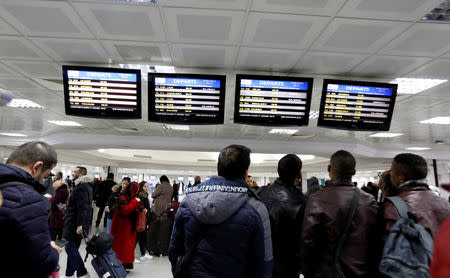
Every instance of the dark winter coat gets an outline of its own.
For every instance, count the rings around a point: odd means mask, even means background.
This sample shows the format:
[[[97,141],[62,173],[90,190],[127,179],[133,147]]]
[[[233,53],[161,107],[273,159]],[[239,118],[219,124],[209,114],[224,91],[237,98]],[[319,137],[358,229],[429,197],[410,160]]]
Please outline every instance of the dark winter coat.
[[[115,207],[116,207],[116,203],[117,199],[121,196],[120,187],[119,190],[111,193],[107,201],[105,206],[107,206],[109,207],[109,211],[107,214],[107,218],[109,219],[113,219]]]
[[[107,179],[99,183],[97,188],[96,191],[96,205],[99,207],[103,207],[105,206],[108,199],[111,194],[111,190],[114,185],[116,185],[116,182]]]
[[[176,216],[170,241],[169,258],[173,268],[179,256],[185,254],[200,233],[202,226],[206,228],[206,232],[193,254],[192,259],[187,263],[184,277],[200,277],[204,278],[221,277],[245,278],[243,277],[266,278],[272,277],[273,260],[269,217],[264,204],[248,194],[248,187],[244,180],[229,180],[219,176],[212,176],[209,180],[187,189],[186,196],[182,202]]]
[[[92,214],[92,201],[93,199],[92,184],[94,181],[94,176],[82,176],[75,180],[75,185],[72,194],[70,195],[67,209],[65,222],[63,236],[66,240],[73,241],[80,239],[81,235],[77,234],[76,231],[78,226],[83,226],[84,231],[88,232],[90,226]]]
[[[354,194],[354,189],[351,179],[333,179],[321,190],[312,194],[308,198],[303,221],[301,238],[303,246],[302,250],[303,272],[305,278],[318,277],[320,263],[326,262],[327,258],[334,256],[337,243],[344,230]],[[360,197],[355,216],[354,216],[348,236],[343,248],[340,261],[343,272],[347,278],[356,277],[375,277],[377,273],[378,257],[379,229],[380,223],[379,218],[379,207],[372,195],[360,191]]]
[[[0,183],[11,182],[16,182],[18,186],[8,187],[1,190],[3,197],[3,203],[0,209],[0,264],[2,267],[0,271],[0,277],[16,277],[47,278],[57,267],[59,259],[59,254],[50,244],[51,239],[48,227],[48,207],[42,196],[37,191],[43,191],[43,185],[33,178],[30,174],[23,170],[14,166],[4,164],[0,164]]]
[[[273,278],[279,278],[297,277],[300,270],[300,237],[304,211],[306,204],[306,197],[292,185],[288,185],[278,179],[270,186],[261,187],[258,193],[262,201],[266,206],[270,217],[274,263],[274,267]]]
[[[51,201],[51,205],[50,226],[52,228],[63,228],[64,226],[64,214],[62,210],[57,206],[60,205],[66,205],[67,200],[69,196],[69,192],[67,188],[67,185],[61,181],[57,181],[54,183],[61,183],[61,184],[55,191],[55,196],[51,198],[50,203]]]

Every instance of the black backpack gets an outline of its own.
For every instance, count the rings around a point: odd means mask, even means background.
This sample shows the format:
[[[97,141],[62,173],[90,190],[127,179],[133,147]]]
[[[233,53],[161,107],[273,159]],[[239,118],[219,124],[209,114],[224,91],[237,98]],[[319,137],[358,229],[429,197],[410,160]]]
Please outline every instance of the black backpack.
[[[404,200],[399,197],[387,197],[387,199],[393,203],[401,217],[390,230],[389,234],[384,246],[382,258],[379,266],[379,270],[382,277],[401,277],[424,278],[430,277],[429,272],[429,267],[432,257],[433,240],[429,232],[415,220],[414,214],[412,214]]]
[[[87,235],[83,233],[83,236],[86,240],[86,253],[87,251],[86,257],[87,259],[87,255],[90,254],[96,256],[100,256],[106,252],[110,249],[111,249],[114,241],[114,237],[108,233],[102,232],[94,235],[93,235],[91,239],[88,239]]]

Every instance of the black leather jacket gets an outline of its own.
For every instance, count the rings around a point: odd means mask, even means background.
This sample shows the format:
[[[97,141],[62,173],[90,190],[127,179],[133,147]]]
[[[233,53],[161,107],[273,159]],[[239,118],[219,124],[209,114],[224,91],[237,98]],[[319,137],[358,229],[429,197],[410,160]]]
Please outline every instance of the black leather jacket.
[[[258,193],[262,201],[267,206],[271,224],[274,265],[273,278],[282,277],[286,278],[293,277],[297,277],[300,270],[300,243],[301,227],[303,220],[304,209],[306,204],[306,198],[301,191],[297,190],[294,186],[289,186],[278,178],[271,186],[261,187]]]

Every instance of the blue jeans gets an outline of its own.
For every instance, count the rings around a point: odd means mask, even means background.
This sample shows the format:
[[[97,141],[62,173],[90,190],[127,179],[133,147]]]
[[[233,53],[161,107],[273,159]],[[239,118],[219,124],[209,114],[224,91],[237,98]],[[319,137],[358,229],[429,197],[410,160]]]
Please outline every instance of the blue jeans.
[[[110,234],[111,234],[112,219],[109,219],[108,217],[107,222],[107,233]]]
[[[80,246],[81,242],[81,239],[79,239],[75,241],[69,241],[66,246],[65,248],[67,255],[67,259],[66,276],[70,276],[74,275],[75,271],[77,272],[77,276],[79,277],[87,274],[87,271],[85,267],[82,259],[80,255],[78,250]]]

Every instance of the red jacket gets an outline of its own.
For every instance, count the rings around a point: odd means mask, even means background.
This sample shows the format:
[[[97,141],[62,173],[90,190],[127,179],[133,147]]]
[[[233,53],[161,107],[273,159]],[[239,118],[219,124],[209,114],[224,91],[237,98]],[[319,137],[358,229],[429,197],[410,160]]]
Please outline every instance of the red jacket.
[[[446,278],[450,277],[450,249],[448,248],[450,245],[450,218],[448,218],[442,225],[437,232],[435,236],[434,241],[433,259],[430,266],[430,274],[432,278]]]
[[[136,242],[136,231],[135,227],[137,206],[138,206],[138,202],[134,197],[129,203],[123,206],[116,206],[113,217],[112,222],[111,233],[114,237],[114,243],[112,248],[115,252],[119,260],[121,260],[123,264],[129,264],[134,262],[134,253]],[[125,197],[123,194],[117,201],[119,202],[124,201]]]

